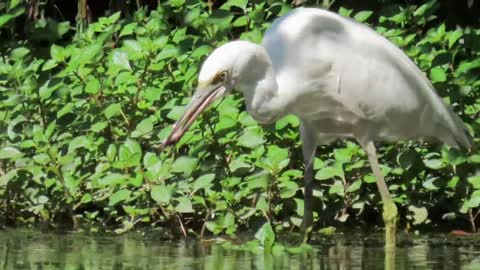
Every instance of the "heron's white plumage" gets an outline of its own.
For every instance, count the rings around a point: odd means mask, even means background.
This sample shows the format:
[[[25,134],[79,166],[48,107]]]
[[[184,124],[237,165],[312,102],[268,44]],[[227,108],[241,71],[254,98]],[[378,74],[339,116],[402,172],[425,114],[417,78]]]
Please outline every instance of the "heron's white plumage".
[[[238,88],[244,94],[248,110],[257,121],[264,123],[275,121],[287,114],[294,114],[302,120],[304,129],[314,134],[319,143],[323,143],[324,138],[353,137],[360,141],[412,139],[420,137],[435,137],[450,145],[469,147],[471,143],[461,120],[450,107],[445,105],[421,70],[395,45],[370,28],[353,20],[325,10],[313,8],[297,8],[274,22],[264,35],[262,46],[246,41],[233,41],[217,48],[208,58],[202,67],[199,77],[199,85],[210,83],[218,73],[224,70],[229,70],[229,77],[226,81],[228,89]]]
[[[298,116],[318,133],[336,133],[335,129],[338,128],[345,134],[340,126],[352,129],[351,135],[358,138],[364,136],[374,140],[393,140],[423,137],[435,137],[453,146],[461,145],[469,148],[470,143],[462,121],[439,97],[426,77],[412,61],[395,45],[368,27],[349,19],[325,10],[310,8],[299,8],[274,22],[264,36],[263,44],[271,58],[277,79],[279,96],[292,97],[288,111]]]

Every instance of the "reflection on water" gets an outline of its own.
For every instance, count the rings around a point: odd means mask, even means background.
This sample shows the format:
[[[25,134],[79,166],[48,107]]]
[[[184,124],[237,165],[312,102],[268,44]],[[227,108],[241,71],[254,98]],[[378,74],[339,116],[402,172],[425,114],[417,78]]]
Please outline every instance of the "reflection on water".
[[[130,270],[139,269],[289,269],[345,270],[350,269],[383,269],[383,244],[379,241],[367,241],[371,236],[356,234],[335,236],[328,240],[314,245],[315,251],[310,254],[287,254],[275,257],[263,254],[257,255],[248,252],[225,250],[220,246],[212,244],[202,244],[197,241],[178,241],[174,242],[153,240],[154,235],[146,236],[135,233],[119,236],[107,236],[89,235],[81,233],[67,234],[42,233],[16,230],[0,231],[0,270],[13,269],[93,269],[97,270],[106,269]],[[397,249],[396,256],[396,270],[410,269],[480,269],[480,242],[474,239],[464,238],[451,238],[441,235],[434,237],[412,237],[405,246]]]

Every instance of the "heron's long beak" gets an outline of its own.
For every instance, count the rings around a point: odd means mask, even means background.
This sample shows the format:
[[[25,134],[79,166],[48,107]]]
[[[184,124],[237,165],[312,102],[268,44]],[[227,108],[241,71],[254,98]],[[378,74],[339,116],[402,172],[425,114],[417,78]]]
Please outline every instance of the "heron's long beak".
[[[196,90],[189,104],[188,104],[184,113],[176,122],[173,127],[173,129],[161,146],[161,149],[169,145],[172,145],[177,143],[185,133],[188,129],[198,117],[213,101],[222,96],[225,91],[225,87],[221,84],[215,84],[217,85],[212,85],[205,88],[200,88]]]

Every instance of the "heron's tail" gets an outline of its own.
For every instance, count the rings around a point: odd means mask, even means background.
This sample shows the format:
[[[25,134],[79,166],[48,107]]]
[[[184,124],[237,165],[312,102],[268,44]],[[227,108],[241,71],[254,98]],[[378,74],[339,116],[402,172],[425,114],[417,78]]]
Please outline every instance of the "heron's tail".
[[[450,138],[446,139],[444,134],[442,139],[448,144],[454,147],[468,151],[472,151],[475,146],[473,137],[470,135],[466,126],[462,119],[455,113],[451,107],[447,105],[446,107],[447,115],[444,115],[445,120],[438,124],[442,125],[441,129],[444,131],[448,130],[449,135],[446,135]]]

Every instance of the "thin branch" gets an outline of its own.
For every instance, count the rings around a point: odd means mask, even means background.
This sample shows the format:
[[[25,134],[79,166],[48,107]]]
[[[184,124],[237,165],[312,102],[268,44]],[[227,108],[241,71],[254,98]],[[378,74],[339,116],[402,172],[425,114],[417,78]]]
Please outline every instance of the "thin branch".
[[[205,229],[206,227],[206,223],[208,219],[208,218],[211,214],[211,210],[209,208],[205,216],[203,225],[202,226],[200,234],[200,238],[203,238]]]
[[[183,224],[179,215],[177,214],[176,216],[180,224],[181,229],[184,236],[185,237],[187,237],[187,234]]]

